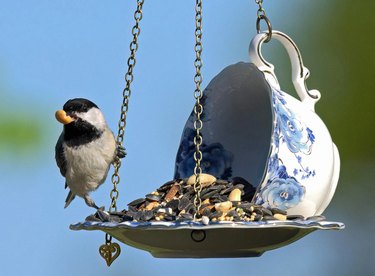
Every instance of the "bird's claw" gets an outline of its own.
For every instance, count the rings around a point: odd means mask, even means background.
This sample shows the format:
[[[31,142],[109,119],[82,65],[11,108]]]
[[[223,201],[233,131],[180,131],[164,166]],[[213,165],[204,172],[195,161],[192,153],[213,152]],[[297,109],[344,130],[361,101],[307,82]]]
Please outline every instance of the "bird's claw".
[[[117,148],[117,157],[121,159],[125,157],[126,157],[127,154],[126,151],[125,147],[121,145],[118,145]]]

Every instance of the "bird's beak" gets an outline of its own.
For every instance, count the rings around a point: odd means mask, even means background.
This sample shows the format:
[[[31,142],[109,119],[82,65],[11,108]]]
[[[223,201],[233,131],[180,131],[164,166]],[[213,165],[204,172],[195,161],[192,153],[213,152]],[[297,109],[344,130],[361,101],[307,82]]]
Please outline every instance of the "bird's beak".
[[[63,124],[65,125],[70,123],[74,121],[74,119],[72,117],[68,116],[64,110],[58,110],[57,112],[56,110],[55,116],[57,120],[58,121]]]

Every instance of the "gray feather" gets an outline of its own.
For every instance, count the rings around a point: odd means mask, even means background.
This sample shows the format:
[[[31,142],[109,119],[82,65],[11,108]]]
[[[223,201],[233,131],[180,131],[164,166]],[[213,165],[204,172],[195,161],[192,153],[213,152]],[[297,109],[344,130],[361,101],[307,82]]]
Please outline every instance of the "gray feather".
[[[62,133],[59,138],[56,144],[55,149],[55,156],[56,162],[60,170],[61,174],[65,177],[66,171],[66,160],[64,155],[63,142],[63,137],[64,133]]]
[[[70,190],[68,194],[68,195],[65,201],[65,205],[64,208],[67,208],[74,199],[75,198],[75,194],[73,194]]]

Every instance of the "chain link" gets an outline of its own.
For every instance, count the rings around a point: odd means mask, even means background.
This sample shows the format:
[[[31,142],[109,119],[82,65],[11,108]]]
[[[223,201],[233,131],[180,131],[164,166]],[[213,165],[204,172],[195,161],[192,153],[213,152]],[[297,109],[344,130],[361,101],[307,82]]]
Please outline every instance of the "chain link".
[[[266,16],[266,13],[264,9],[263,8],[263,0],[255,0],[255,2],[259,7],[257,11],[257,16],[259,19],[262,15],[265,16]]]
[[[131,42],[129,46],[130,50],[130,56],[127,61],[128,69],[126,73],[124,78],[126,83],[123,92],[123,100],[121,108],[120,119],[118,125],[118,132],[116,140],[118,147],[122,147],[124,139],[125,130],[126,124],[127,114],[129,106],[129,101],[131,94],[131,84],[134,79],[133,71],[136,64],[136,59],[135,55],[138,49],[138,37],[141,31],[139,24],[143,17],[142,7],[143,9],[144,0],[137,0],[137,8],[134,14],[135,25],[133,27],[131,32],[133,36],[133,40]],[[121,166],[121,159],[118,157],[116,157],[113,163],[114,168],[114,172],[112,178],[113,188],[110,193],[111,200],[111,204],[109,210],[110,212],[117,211],[117,205],[116,203],[119,196],[119,192],[117,189],[117,185],[119,184],[120,180],[119,170]]]
[[[256,28],[258,35],[261,31],[260,27],[260,23],[263,19],[267,25],[268,31],[266,40],[263,42],[267,43],[271,40],[272,36],[272,26],[270,20],[267,18],[265,10],[263,8],[263,0],[255,0],[255,2],[258,6],[257,14],[256,27]]]
[[[194,218],[195,220],[202,204],[201,196],[201,192],[202,188],[200,181],[200,175],[202,172],[201,163],[203,156],[202,152],[200,148],[203,142],[203,138],[201,132],[203,125],[201,118],[203,111],[203,106],[201,103],[201,99],[203,95],[201,88],[201,84],[203,79],[201,74],[202,60],[202,0],[196,0],[195,11],[195,46],[194,48],[196,56],[194,63],[196,73],[194,77],[194,81],[196,85],[196,88],[194,92],[194,98],[196,99],[196,103],[194,107],[195,119],[194,124],[194,128],[196,132],[194,139],[195,150],[194,154],[195,166],[194,171],[195,179],[194,188],[195,194],[194,201],[195,211]]]

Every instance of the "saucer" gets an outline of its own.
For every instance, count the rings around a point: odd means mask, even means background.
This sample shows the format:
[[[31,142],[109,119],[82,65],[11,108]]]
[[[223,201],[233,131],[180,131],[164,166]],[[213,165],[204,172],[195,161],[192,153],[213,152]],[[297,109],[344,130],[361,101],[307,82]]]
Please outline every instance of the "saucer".
[[[308,234],[316,230],[340,230],[345,228],[343,223],[337,222],[310,220],[289,220],[283,221],[274,220],[270,221],[250,222],[217,222],[206,225],[199,222],[188,221],[180,222],[124,222],[120,223],[108,222],[92,222],[88,221],[71,225],[70,230],[100,230],[109,234],[121,242],[133,247],[150,252],[151,255],[158,258],[225,258],[254,257],[261,256],[264,252],[285,246],[298,240]]]

